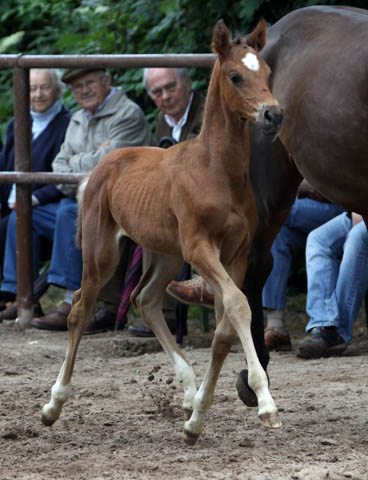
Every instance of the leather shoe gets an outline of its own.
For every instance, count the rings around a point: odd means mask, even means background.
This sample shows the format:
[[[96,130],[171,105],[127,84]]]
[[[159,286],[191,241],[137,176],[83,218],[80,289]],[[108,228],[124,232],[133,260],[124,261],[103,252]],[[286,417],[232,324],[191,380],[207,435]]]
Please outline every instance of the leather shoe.
[[[115,326],[116,311],[108,308],[106,306],[102,306],[96,313],[84,332],[85,335],[91,334],[95,334],[107,331],[108,330],[114,330]]]
[[[33,318],[30,325],[36,328],[47,330],[58,331],[63,331],[67,330],[67,318],[71,310],[71,304],[64,302],[57,308],[56,311],[44,316],[37,318]]]
[[[197,305],[202,306],[213,309],[214,307],[214,296],[207,288],[206,284],[200,276],[193,277],[193,279],[179,282],[173,281],[167,286],[166,291],[170,296],[183,303],[191,305]]]
[[[306,358],[304,359],[327,357],[335,355],[340,355],[347,349],[347,345],[337,332],[336,327],[315,327],[310,332],[309,336],[299,342],[296,349],[296,355],[301,358]]]
[[[289,334],[286,330],[281,330],[274,328],[266,328],[264,335],[265,343],[268,349],[268,350],[285,351],[290,351],[292,348],[291,342]]]
[[[143,324],[139,325],[133,325],[129,326],[127,331],[131,335],[135,337],[155,337],[155,335],[152,329],[147,326]],[[175,334],[176,330],[176,319],[166,319],[166,322],[172,334]]]
[[[17,311],[17,302],[13,302],[9,307],[4,310],[0,312],[0,323],[4,320],[14,320],[16,319],[18,314]],[[37,302],[34,306],[34,313],[35,317],[44,315],[40,304]]]

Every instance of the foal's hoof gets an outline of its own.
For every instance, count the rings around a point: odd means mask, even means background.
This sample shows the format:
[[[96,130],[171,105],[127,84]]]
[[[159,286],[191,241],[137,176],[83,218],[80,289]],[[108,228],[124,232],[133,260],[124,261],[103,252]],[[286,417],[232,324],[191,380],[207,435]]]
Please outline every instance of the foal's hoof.
[[[191,432],[185,429],[184,430],[184,440],[186,444],[191,446],[195,444],[199,436],[199,435],[194,434]]]
[[[244,369],[240,371],[236,385],[237,392],[239,397],[244,404],[249,407],[258,407],[258,402],[257,397],[253,390],[249,387],[248,382],[248,371]]]
[[[277,411],[275,412],[263,414],[260,414],[259,417],[263,425],[267,428],[280,428],[281,426],[281,421],[279,418],[278,412]]]
[[[58,418],[58,416],[55,416],[55,412],[48,408],[48,404],[45,404],[43,408],[41,414],[41,420],[44,425],[49,427],[53,425],[54,423]]]
[[[43,413],[42,412],[41,419],[41,420],[44,426],[50,427],[51,426],[54,424],[55,420],[53,420],[48,417]]]

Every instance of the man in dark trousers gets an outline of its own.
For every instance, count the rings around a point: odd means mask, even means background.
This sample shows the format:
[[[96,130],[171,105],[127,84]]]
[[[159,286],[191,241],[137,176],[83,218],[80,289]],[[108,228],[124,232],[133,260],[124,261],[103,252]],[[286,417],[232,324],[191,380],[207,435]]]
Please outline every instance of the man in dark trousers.
[[[158,146],[167,147],[171,145],[196,136],[199,134],[202,122],[205,98],[198,92],[192,90],[190,77],[186,69],[180,68],[144,68],[143,81],[148,93],[160,111],[156,123],[155,137]],[[177,317],[186,318],[187,306],[182,304],[177,305],[174,299],[167,295],[164,300],[163,313],[170,329],[174,333],[177,327]],[[128,330],[132,336],[154,336],[153,330],[143,324],[131,325]],[[190,278],[190,264],[185,264],[177,280],[185,280]],[[143,271],[148,268],[150,261],[150,252],[143,248]]]

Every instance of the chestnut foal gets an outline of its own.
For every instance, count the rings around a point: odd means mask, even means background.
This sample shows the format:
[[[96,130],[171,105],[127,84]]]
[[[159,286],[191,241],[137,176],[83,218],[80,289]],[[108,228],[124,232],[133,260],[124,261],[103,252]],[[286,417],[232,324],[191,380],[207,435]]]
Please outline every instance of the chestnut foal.
[[[255,352],[250,329],[251,314],[247,299],[239,289],[244,278],[248,251],[258,222],[257,212],[249,175],[250,149],[248,133],[248,120],[257,122],[267,134],[276,135],[282,123],[282,112],[268,87],[270,69],[258,53],[266,43],[266,23],[262,20],[249,36],[232,41],[224,23],[220,20],[214,28],[212,46],[217,57],[210,80],[201,133],[198,137],[178,144],[166,150],[148,147],[120,149],[109,153],[95,168],[84,185],[82,207],[82,234],[83,272],[81,288],[74,294],[73,307],[68,319],[69,338],[65,361],[51,392],[51,401],[43,407],[42,420],[45,425],[52,425],[59,417],[64,403],[71,394],[71,378],[78,346],[84,331],[94,313],[96,298],[101,288],[112,276],[119,261],[119,236],[126,235],[152,252],[151,263],[132,295],[145,322],[150,326],[174,365],[177,377],[184,385],[183,407],[185,412],[184,439],[189,444],[194,444],[203,428],[205,415],[212,402],[218,375],[236,336],[240,337],[249,368],[249,385],[257,396],[260,418],[265,427],[275,428],[280,426],[277,410],[268,388],[268,380]],[[194,371],[178,347],[165,322],[162,312],[162,303],[166,287],[180,269],[185,258],[214,290],[217,325],[212,346],[210,362],[201,386],[197,391]]]

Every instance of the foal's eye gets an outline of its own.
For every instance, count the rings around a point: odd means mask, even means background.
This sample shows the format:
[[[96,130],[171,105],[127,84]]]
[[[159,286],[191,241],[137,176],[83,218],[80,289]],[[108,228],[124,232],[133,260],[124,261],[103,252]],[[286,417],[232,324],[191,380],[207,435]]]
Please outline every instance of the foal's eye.
[[[234,85],[239,85],[243,80],[242,76],[238,74],[230,74],[229,77],[231,81]]]

